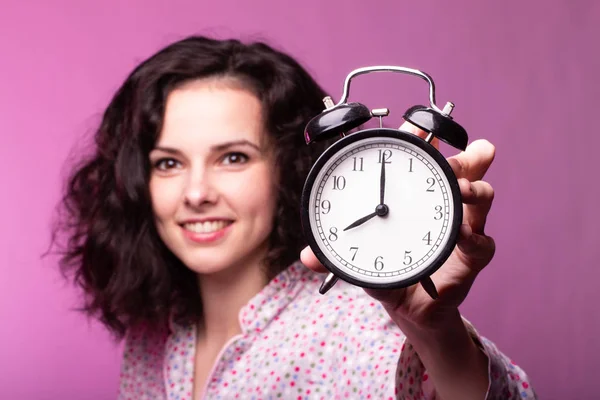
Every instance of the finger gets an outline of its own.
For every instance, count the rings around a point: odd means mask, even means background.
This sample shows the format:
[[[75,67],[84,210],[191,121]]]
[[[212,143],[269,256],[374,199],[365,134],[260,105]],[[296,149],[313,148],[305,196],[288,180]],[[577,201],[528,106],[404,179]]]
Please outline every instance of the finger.
[[[480,139],[473,142],[467,146],[466,150],[454,156],[448,158],[448,161],[452,168],[457,178],[465,178],[471,181],[477,181],[482,179],[493,161],[495,157],[495,147],[487,140]]]
[[[494,239],[490,236],[473,233],[469,225],[463,224],[460,229],[459,240],[457,241],[458,255],[462,260],[464,264],[476,273],[480,272],[492,259],[495,253],[496,248]]]
[[[424,139],[428,136],[429,133],[419,128],[407,121],[406,121],[398,128],[401,130],[411,133]],[[432,145],[437,149],[439,149],[439,140],[435,137],[431,142]]]
[[[468,223],[473,232],[483,235],[488,214],[492,205],[494,197],[494,190],[488,182],[482,181],[470,182],[462,177],[459,182],[462,200],[464,204],[463,209],[463,223]]]
[[[480,204],[484,203],[486,204],[490,203],[491,204],[494,198],[494,189],[487,181],[480,181],[470,182],[464,178],[458,179],[462,200],[463,203],[468,204]]]
[[[328,271],[319,261],[310,247],[306,247],[301,251],[300,258],[301,262],[310,269],[316,272],[323,273]]]

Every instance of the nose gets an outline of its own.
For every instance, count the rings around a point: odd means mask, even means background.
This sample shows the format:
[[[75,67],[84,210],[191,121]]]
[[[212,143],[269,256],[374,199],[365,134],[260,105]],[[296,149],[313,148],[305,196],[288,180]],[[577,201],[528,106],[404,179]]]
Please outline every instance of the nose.
[[[213,184],[210,172],[203,168],[199,168],[192,170],[188,177],[184,193],[184,200],[186,205],[196,208],[208,204],[213,204],[218,200],[217,191]]]

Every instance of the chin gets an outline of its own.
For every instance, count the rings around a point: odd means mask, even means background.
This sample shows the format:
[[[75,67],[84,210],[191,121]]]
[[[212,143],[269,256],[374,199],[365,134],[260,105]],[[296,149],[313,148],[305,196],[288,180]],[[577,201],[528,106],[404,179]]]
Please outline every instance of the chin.
[[[187,254],[180,257],[178,256],[187,267],[198,275],[211,275],[223,273],[227,271],[233,271],[241,267],[246,266],[249,258],[247,255],[237,255],[230,250],[229,251],[222,249],[212,249],[207,251],[207,249],[203,249],[195,254]],[[227,257],[223,257],[223,255],[229,253]]]
[[[183,257],[185,258],[181,258],[184,264],[188,268],[197,274],[202,275],[210,275],[222,272],[231,269],[233,264],[233,260],[227,260],[221,259],[221,260],[204,257],[200,258],[194,258],[192,259]]]

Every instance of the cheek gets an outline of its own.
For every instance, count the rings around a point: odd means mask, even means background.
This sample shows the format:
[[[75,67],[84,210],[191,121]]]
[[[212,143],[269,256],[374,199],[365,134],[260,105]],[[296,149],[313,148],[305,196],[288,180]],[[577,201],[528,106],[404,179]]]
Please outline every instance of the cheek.
[[[243,183],[237,185],[233,188],[236,201],[240,207],[250,214],[259,217],[266,223],[271,224],[275,210],[277,193],[275,189],[275,185],[270,170],[266,168],[262,168],[250,176],[243,180]]]
[[[176,180],[165,180],[158,178],[151,178],[149,187],[153,210],[155,217],[159,220],[168,218],[174,214],[178,206],[179,196],[180,191],[175,181]]]

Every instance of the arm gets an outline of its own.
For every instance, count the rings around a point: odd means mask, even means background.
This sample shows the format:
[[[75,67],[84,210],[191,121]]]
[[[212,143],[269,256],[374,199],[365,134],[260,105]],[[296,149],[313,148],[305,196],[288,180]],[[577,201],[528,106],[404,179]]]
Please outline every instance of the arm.
[[[429,353],[432,348],[431,343],[427,343],[426,347],[421,349],[420,355],[408,338],[402,348],[397,369],[396,380],[396,391],[398,399],[409,398],[416,393],[422,393],[424,399],[447,399],[446,395],[464,399],[496,399],[500,400],[513,399],[536,399],[537,397],[525,372],[517,365],[497,349],[491,341],[479,335],[475,329],[467,321],[463,320],[463,325],[466,329],[470,340],[485,357],[485,368],[478,366],[473,370],[477,375],[477,379],[481,379],[480,374],[485,372],[485,378],[488,383],[484,391],[466,393],[465,389],[471,389],[475,387],[472,383],[468,364],[461,369],[460,359],[464,354],[454,357],[450,354],[443,356],[436,355],[430,356]],[[440,368],[448,361],[452,362],[450,368]],[[427,368],[425,364],[434,366],[435,371]],[[439,396],[443,390],[445,396]]]
[[[419,327],[404,328],[407,339],[404,350],[409,354],[403,360],[417,359],[417,364],[423,363],[422,369],[427,370],[428,379],[432,381],[436,392],[442,394],[441,398],[445,400],[485,399],[490,380],[488,373],[488,358],[482,349],[477,345],[457,312],[454,318],[448,318],[443,329],[423,329]],[[410,353],[414,353],[411,358]]]

